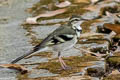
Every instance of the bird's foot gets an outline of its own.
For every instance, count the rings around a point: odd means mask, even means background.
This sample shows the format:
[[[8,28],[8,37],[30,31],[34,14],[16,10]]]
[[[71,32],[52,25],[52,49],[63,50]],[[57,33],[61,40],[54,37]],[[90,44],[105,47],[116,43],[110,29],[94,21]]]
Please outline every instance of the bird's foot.
[[[65,66],[60,66],[63,68],[60,70],[69,70],[73,69],[69,66],[63,65]]]
[[[62,69],[65,70],[70,70],[73,69],[69,66],[66,66]]]
[[[72,68],[66,65],[66,64],[61,57],[59,57],[59,61],[61,65],[63,71],[64,70],[70,70]]]

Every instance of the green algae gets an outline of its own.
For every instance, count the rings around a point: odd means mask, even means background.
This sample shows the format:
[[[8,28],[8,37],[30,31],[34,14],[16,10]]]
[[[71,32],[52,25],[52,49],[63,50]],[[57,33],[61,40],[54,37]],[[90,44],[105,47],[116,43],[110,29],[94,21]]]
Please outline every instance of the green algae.
[[[101,16],[104,15],[106,15],[106,11],[110,12],[111,13],[119,13],[120,11],[120,5],[119,4],[114,6],[109,6],[101,8],[100,12]]]
[[[87,69],[87,73],[89,76],[96,77],[100,77],[104,76],[105,72],[105,70],[101,67],[92,67],[94,68],[89,68]]]
[[[106,77],[105,76],[103,80],[120,80],[120,74],[114,74]]]
[[[59,76],[65,76],[73,73],[80,72],[83,67],[84,69],[84,67],[92,65],[92,64],[87,63],[90,61],[98,60],[94,57],[89,56],[85,57],[81,57],[78,56],[74,57],[64,58],[65,62],[71,67],[72,67],[72,70],[66,70],[68,71],[60,70],[61,69],[60,65],[57,60],[57,59],[49,61],[50,62],[41,63],[37,65],[40,65],[36,68],[39,69],[46,69],[53,73],[57,73],[61,75]],[[81,8],[87,5],[87,4],[79,3],[81,4],[76,4],[80,6],[78,6],[74,5],[67,8],[69,10],[63,14],[59,14],[59,15],[53,17],[43,18],[38,19],[39,22],[43,20],[56,19],[54,18],[59,19],[57,18],[61,19],[70,17],[72,14],[76,14],[79,15],[89,11],[83,9]],[[31,12],[33,15],[34,16],[44,13],[45,11],[49,11],[59,9],[55,7],[53,5],[53,0],[40,0],[40,2],[36,4],[31,8]],[[42,41],[31,35],[31,34],[35,33],[31,30],[32,28],[33,26],[34,28],[34,25],[28,25],[27,26],[23,28],[26,29],[29,33],[28,32],[27,36],[31,36],[33,37],[31,37],[32,41],[29,41],[34,45],[36,45]],[[20,78],[19,76],[19,80],[53,80],[57,80],[56,78],[52,77],[46,77],[35,78],[33,79],[27,77],[29,76],[25,75],[24,75]],[[98,21],[96,20],[90,20],[92,21],[87,21],[82,24],[83,29],[83,33],[86,32],[90,32],[90,26],[92,23],[96,23]],[[86,42],[86,44],[93,43],[101,44],[104,43],[104,40],[100,41],[100,39],[99,42],[96,38],[96,40],[90,39]],[[42,53],[34,55],[32,56],[52,57],[51,56],[51,54],[45,52],[43,53]],[[51,7],[50,9],[42,8],[39,6],[46,5],[49,4],[53,6]],[[105,78],[105,80],[114,80],[114,76],[110,77]],[[119,80],[120,79],[117,75],[117,79],[116,77],[115,80]],[[48,23],[48,25],[51,25],[56,23]],[[115,63],[117,62],[113,60],[114,64]],[[64,22],[59,23],[62,24],[66,22]],[[99,38],[104,38],[100,36]],[[70,0],[71,2],[74,0]],[[90,70],[94,70],[96,69],[92,69]],[[109,60],[112,61],[112,59]],[[64,0],[60,0],[62,1]],[[36,26],[37,26],[36,24],[35,27]],[[30,27],[27,27],[28,26]]]
[[[43,39],[38,39],[33,35],[31,35],[36,33],[32,31],[33,26],[34,27],[37,27],[37,25],[26,24],[22,24],[23,29],[25,29],[28,33],[27,32],[26,36],[30,36],[31,40],[32,41],[29,41],[33,46],[38,45],[42,40]]]
[[[61,67],[59,62],[57,61],[59,60],[53,59],[55,60],[51,60],[48,62],[40,63],[39,66],[35,67],[38,69],[44,69],[48,70],[53,73],[58,74],[61,76],[67,76],[67,75],[79,72],[81,72],[82,69],[93,64],[87,62],[91,61],[95,61],[98,60],[94,57],[90,56],[78,57],[80,56],[70,56],[72,57],[63,58],[67,65],[71,67],[73,69],[67,70],[61,70]]]
[[[80,41],[77,43],[82,44],[92,44],[90,43],[102,44],[106,43],[106,40],[94,39],[89,39],[87,40],[83,42],[84,41]]]
[[[62,14],[59,14],[55,16],[49,17],[42,17],[38,19],[38,22],[45,20],[56,19],[61,19],[71,17],[71,16],[76,14],[79,15],[83,14],[84,13],[88,12],[88,10],[83,9],[78,6],[71,6],[73,7],[68,7],[66,12]]]
[[[120,65],[120,56],[111,56],[113,57],[109,57],[106,61],[111,67],[118,68]]]
[[[8,18],[0,18],[0,24],[7,24],[8,22]]]
[[[81,24],[81,25],[83,29],[83,33],[90,32],[91,30],[91,24],[99,22],[99,20],[88,20],[90,21],[86,21]],[[96,32],[97,32],[97,31],[96,30]]]
[[[80,4],[74,4],[70,6],[69,6],[66,8],[67,10],[65,13],[61,14],[51,17],[44,18],[46,17],[42,18],[42,17],[38,19],[38,23],[39,22],[43,20],[56,19],[60,19],[67,18],[73,15],[74,14],[80,15],[86,12],[88,12],[88,10],[82,8],[84,7],[88,5],[89,4],[82,3],[78,3]],[[54,3],[57,3],[53,0],[48,0],[50,1],[46,0],[41,0],[41,1],[35,4],[34,5],[33,7],[28,9],[29,12],[32,12],[33,16],[37,16],[37,15],[45,13],[47,11],[54,11],[60,8],[55,7]],[[49,4],[51,8],[52,7],[50,10],[48,10],[42,7],[43,6],[47,6],[49,9]],[[73,2],[72,0],[71,2]]]
[[[17,75],[18,80],[24,80],[28,77],[28,73],[22,75],[20,74]],[[28,79],[27,78],[27,80],[28,80]]]
[[[19,80],[59,80],[57,78],[51,77],[45,77],[33,78],[23,78],[19,77]]]
[[[120,34],[116,34],[114,37],[114,39],[120,39]]]
[[[18,80],[59,80],[57,78],[53,76],[54,77],[43,77],[33,78],[29,78],[28,76],[30,72],[28,74],[20,75],[20,74],[17,76]]]
[[[62,19],[67,18],[73,15],[74,14],[80,15],[84,13],[88,12],[88,10],[82,8],[84,7],[89,4],[81,3],[80,3],[78,4],[74,4],[66,8],[67,10],[65,13],[56,15],[57,16],[50,17],[44,18],[46,17],[42,17],[38,19],[38,23],[41,21],[53,19]],[[55,3],[57,3],[53,0],[48,0],[50,1],[46,0],[39,0],[41,1],[33,5],[33,7],[28,9],[28,13],[30,11],[31,12],[33,16],[37,16],[38,15],[46,12],[47,11],[53,11],[58,9],[60,9],[54,6]],[[31,35],[36,33],[32,31],[32,28],[38,26],[36,25],[24,24],[22,25],[25,30],[27,30],[28,34],[27,32],[26,36],[29,36],[31,39],[30,43],[34,46],[40,43],[41,41],[39,38],[38,40],[35,36]],[[48,10],[44,8],[42,7],[44,6],[49,6],[49,4],[50,4],[52,8],[50,9],[52,10]],[[52,25],[57,23],[55,22],[53,23],[47,23],[44,25]],[[63,22],[59,22],[59,24],[63,24],[67,22],[65,21]],[[72,0],[70,1],[73,2]],[[61,0],[60,2],[62,2]]]
[[[39,44],[42,40],[43,39],[37,39],[36,37],[32,36],[31,39],[33,40],[30,41],[33,46],[35,46]]]
[[[79,41],[77,42],[83,46],[81,47],[87,48],[92,52],[98,53],[96,52],[104,53],[104,54],[108,51],[109,47],[109,42],[105,40],[95,39],[89,39],[85,41]]]
[[[19,75],[18,80],[58,80],[62,77],[55,77],[53,76],[51,77],[52,76],[48,77],[50,76],[46,77],[42,77],[34,78],[29,78],[26,76],[20,76]],[[89,80],[91,79],[86,79]]]

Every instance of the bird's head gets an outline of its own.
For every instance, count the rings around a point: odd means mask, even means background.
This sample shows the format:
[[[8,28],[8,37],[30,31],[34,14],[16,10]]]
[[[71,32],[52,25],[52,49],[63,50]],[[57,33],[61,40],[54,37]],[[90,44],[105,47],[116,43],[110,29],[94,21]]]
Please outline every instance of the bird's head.
[[[83,19],[83,18],[79,16],[73,15],[69,20],[68,24],[76,31],[78,37],[80,37],[80,35],[82,32],[82,27],[80,26],[85,19]]]

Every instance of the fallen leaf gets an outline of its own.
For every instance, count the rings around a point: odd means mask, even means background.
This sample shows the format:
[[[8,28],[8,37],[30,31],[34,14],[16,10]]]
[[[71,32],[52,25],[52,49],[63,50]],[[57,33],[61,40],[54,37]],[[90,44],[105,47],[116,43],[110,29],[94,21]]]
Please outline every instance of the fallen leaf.
[[[120,25],[118,24],[112,24],[106,23],[105,22],[104,27],[113,31],[117,33],[118,34],[120,34]]]
[[[104,13],[108,16],[112,16],[113,14],[107,11]]]
[[[50,17],[55,16],[59,14],[65,13],[67,10],[66,8],[62,8],[64,9],[59,9],[54,11],[50,11],[46,13],[41,14],[35,17],[30,17],[26,19],[26,23],[31,24],[39,24],[37,21],[38,18],[45,17]]]
[[[120,19],[120,13],[116,15],[118,16],[116,17],[119,17]]]
[[[101,0],[89,0],[92,2],[90,3],[95,3]]]
[[[114,74],[120,74],[120,72],[117,70],[113,70],[115,71],[111,71],[113,72],[109,75],[114,75],[112,74],[116,75]]]
[[[90,1],[88,0],[74,0],[74,3],[90,3]]]
[[[93,36],[103,36],[105,34],[100,33],[91,32],[87,33],[81,34],[80,38],[82,39],[83,38],[87,38]]]
[[[19,64],[0,64],[0,67],[7,68],[14,69],[19,71],[23,74],[27,73],[28,71],[25,67]]]
[[[120,13],[114,13],[114,14],[107,11],[105,13],[107,17],[113,18],[115,20],[119,22],[120,19],[119,18]]]
[[[65,1],[58,4],[55,4],[55,6],[61,8],[66,7],[71,5],[71,2],[67,1]]]
[[[98,8],[99,7],[95,5],[91,5],[84,8],[84,9],[92,11],[96,11]]]
[[[116,2],[120,2],[120,0],[115,0]]]

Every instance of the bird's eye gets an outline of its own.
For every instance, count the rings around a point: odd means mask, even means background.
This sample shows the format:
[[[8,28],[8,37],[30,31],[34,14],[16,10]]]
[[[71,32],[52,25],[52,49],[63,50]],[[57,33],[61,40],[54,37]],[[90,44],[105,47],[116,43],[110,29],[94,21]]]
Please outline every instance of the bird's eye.
[[[81,29],[77,29],[78,32],[82,33],[82,30]]]
[[[79,21],[79,19],[75,19],[74,21]]]

